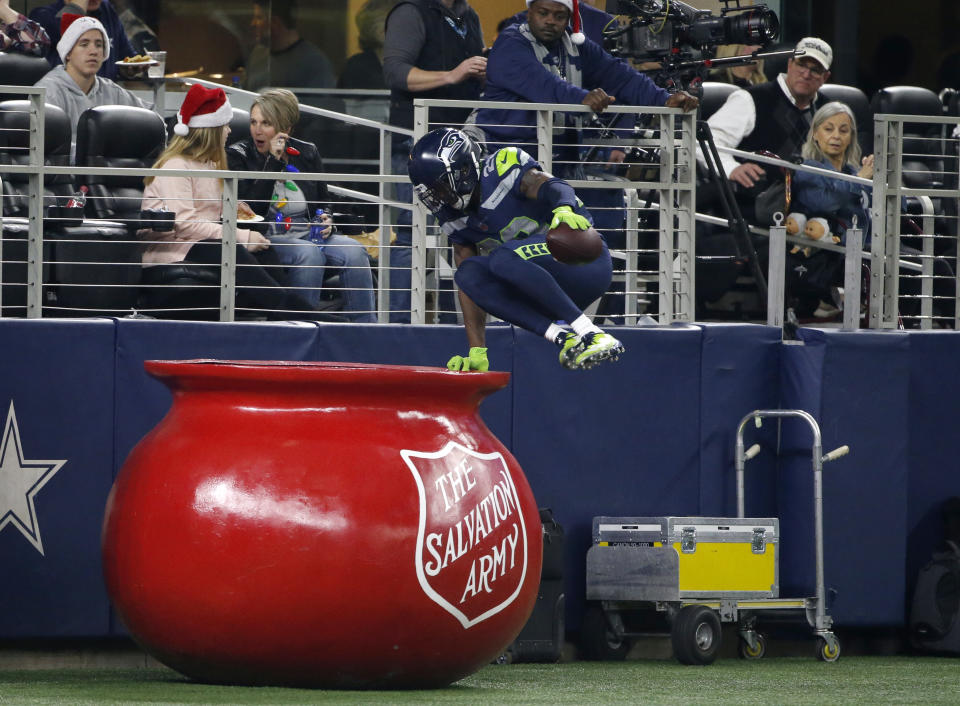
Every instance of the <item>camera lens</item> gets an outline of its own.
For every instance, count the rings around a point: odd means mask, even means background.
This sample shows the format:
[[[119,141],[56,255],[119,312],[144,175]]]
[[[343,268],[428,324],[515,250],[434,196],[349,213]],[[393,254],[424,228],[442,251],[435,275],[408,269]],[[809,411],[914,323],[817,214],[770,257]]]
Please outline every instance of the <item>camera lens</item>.
[[[764,45],[778,36],[780,28],[778,18],[772,10],[765,8],[745,12],[741,14],[724,18],[728,24],[726,28],[727,43],[736,44],[755,44]]]
[[[698,18],[689,27],[683,39],[694,46],[715,46],[719,44],[732,44],[765,45],[778,36],[780,27],[776,14],[768,8],[757,8],[739,14],[716,17],[711,16]]]

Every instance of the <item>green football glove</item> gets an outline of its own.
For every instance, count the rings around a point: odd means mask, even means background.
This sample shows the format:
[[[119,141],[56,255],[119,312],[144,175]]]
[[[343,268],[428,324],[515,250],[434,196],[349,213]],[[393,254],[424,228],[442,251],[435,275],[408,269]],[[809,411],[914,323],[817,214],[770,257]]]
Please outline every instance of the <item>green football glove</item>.
[[[563,223],[576,230],[587,230],[590,226],[589,221],[584,217],[574,212],[570,206],[559,206],[553,210],[554,217],[551,222],[549,230],[553,230]]]
[[[487,348],[483,347],[471,347],[467,357],[454,356],[447,362],[447,368],[453,371],[475,371],[486,372],[489,368],[489,363],[487,357]]]

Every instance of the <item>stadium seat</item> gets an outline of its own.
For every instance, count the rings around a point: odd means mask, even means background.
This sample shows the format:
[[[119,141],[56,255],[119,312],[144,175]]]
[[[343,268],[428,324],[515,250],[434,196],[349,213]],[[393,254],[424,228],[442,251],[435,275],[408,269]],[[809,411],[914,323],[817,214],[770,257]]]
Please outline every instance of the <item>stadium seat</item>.
[[[838,101],[847,104],[854,113],[858,134],[858,140],[863,154],[866,155],[874,153],[873,140],[873,114],[869,101],[864,93],[857,87],[839,84],[824,84],[819,90],[820,96],[827,102]]]
[[[165,127],[162,118],[151,110],[139,107],[106,105],[95,107],[84,112],[77,123],[76,166],[124,168],[150,168],[165,146]],[[122,175],[91,175],[85,179],[90,191],[90,206],[87,211],[97,218],[118,220],[129,224],[132,233],[137,229],[144,185],[142,176]]]
[[[239,141],[250,137],[250,113],[245,110],[233,107],[233,116],[229,124],[230,130],[230,134],[228,138],[228,144],[232,144]]]
[[[738,87],[730,83],[706,81],[702,84],[703,92],[700,107],[700,119],[706,120],[722,106],[732,92],[736,91]]]
[[[944,183],[944,164],[942,146],[943,125],[904,122],[903,159],[904,183],[908,186],[918,188],[942,188]],[[881,89],[872,97],[871,106],[874,114],[890,114],[910,116],[939,116],[943,114],[943,107],[939,97],[932,90],[915,86],[894,86]]]
[[[26,316],[27,250],[27,217],[29,213],[29,174],[3,173],[2,165],[29,165],[30,105],[28,100],[0,101],[0,170],[2,174],[3,212],[3,316]],[[69,120],[63,110],[48,103],[44,111],[44,144],[45,164],[52,166],[65,166],[69,164],[71,131]],[[59,229],[59,224],[46,219],[44,223],[45,234],[43,279],[44,283],[44,297],[48,300],[55,295],[50,284],[50,262],[53,258],[53,231]],[[70,176],[46,176],[44,184],[44,207],[55,204],[60,193],[71,193],[72,185]]]
[[[0,83],[7,85],[20,86],[32,86],[51,70],[51,66],[45,58],[9,52],[0,52]],[[22,94],[3,94],[9,98],[15,95],[24,95]]]

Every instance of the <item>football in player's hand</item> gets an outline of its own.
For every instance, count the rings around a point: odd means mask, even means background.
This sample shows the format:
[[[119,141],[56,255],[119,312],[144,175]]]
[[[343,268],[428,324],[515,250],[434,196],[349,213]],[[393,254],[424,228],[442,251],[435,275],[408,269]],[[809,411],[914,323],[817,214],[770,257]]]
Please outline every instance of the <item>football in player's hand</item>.
[[[562,223],[557,227],[546,234],[546,245],[551,254],[557,261],[567,264],[579,265],[593,262],[603,251],[603,245],[601,237],[597,230],[592,227],[585,230],[578,230]]]

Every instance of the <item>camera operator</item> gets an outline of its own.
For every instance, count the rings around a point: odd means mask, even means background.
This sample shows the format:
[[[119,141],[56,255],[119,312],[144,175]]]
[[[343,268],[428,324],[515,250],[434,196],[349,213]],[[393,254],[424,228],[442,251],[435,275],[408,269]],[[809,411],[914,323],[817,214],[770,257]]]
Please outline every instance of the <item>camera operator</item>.
[[[792,159],[799,154],[815,112],[823,102],[817,92],[829,78],[833,53],[829,44],[819,38],[806,37],[797,44],[796,50],[803,53],[788,60],[787,71],[773,80],[732,92],[722,107],[707,120],[717,147],[727,147],[750,151],[769,151],[784,159]],[[720,159],[728,179],[741,186],[746,196],[755,196],[757,190],[762,190],[776,175],[757,162],[740,161],[728,154],[720,153]],[[752,207],[744,215],[749,221],[752,216]],[[702,155],[698,154],[698,158],[705,167]]]
[[[652,80],[606,52],[589,38],[576,43],[567,30],[576,2],[572,0],[527,0],[528,12],[527,24],[509,26],[499,35],[488,56],[487,81],[482,98],[493,101],[556,103],[582,103],[599,115],[615,100],[630,105],[670,106],[692,111],[698,104],[697,99],[684,92],[671,94],[655,85]],[[536,143],[535,122],[531,111],[481,108],[476,113],[476,123],[485,133],[491,151],[503,145]],[[570,114],[562,121],[567,133],[564,144],[571,146],[570,154],[554,157],[577,162],[576,146],[581,128],[582,114]]]

